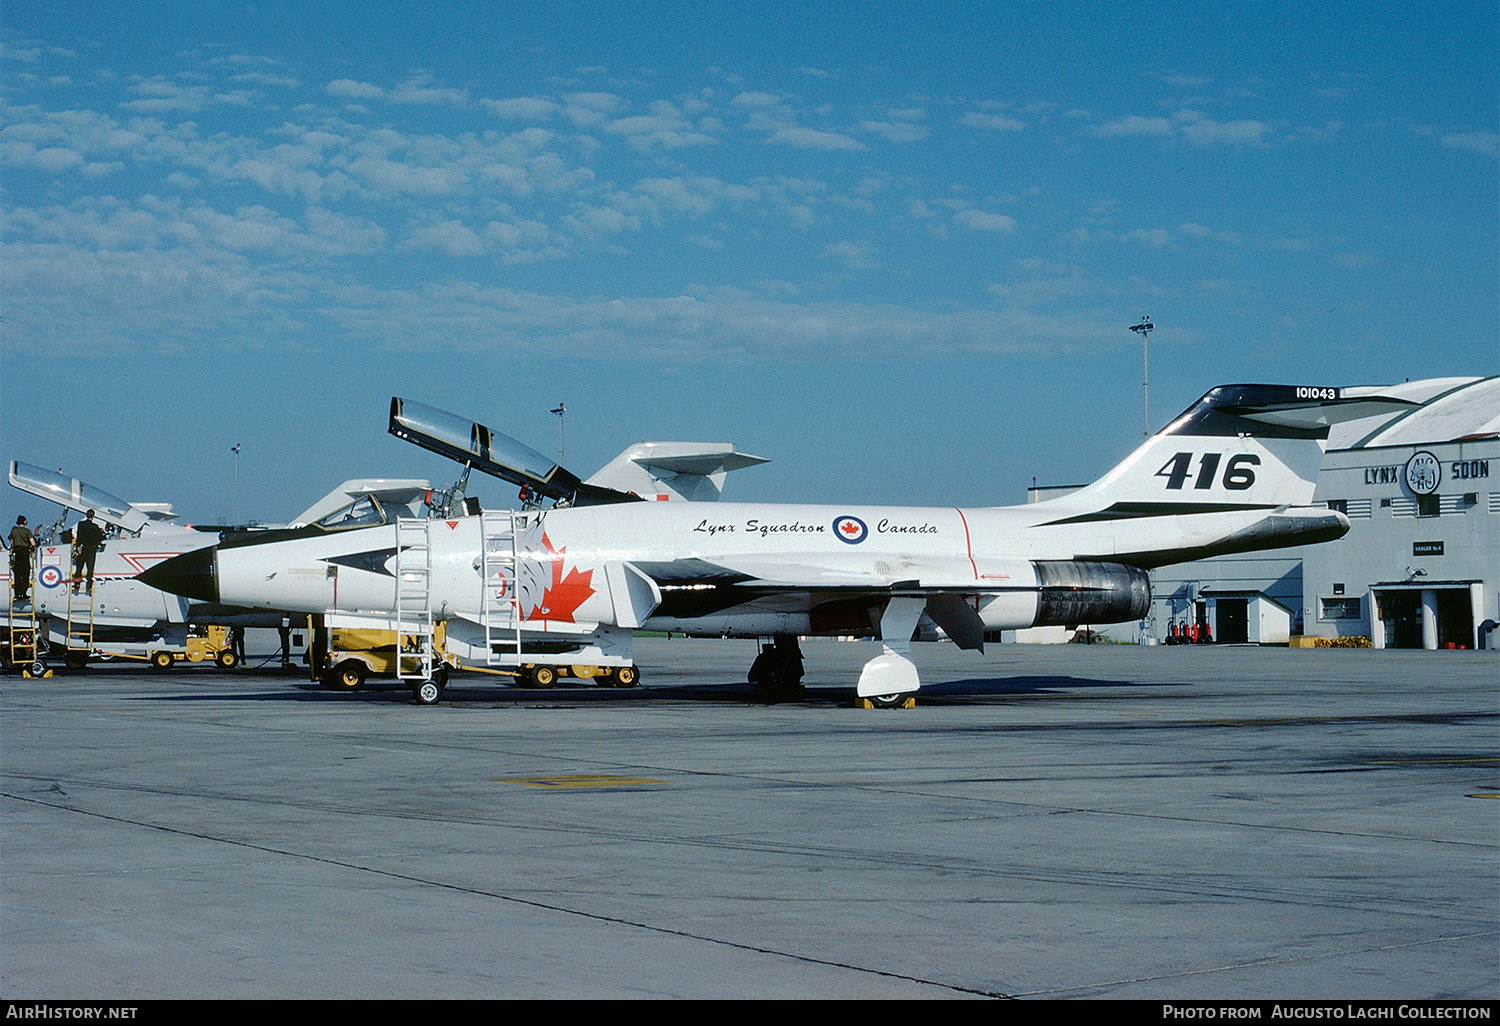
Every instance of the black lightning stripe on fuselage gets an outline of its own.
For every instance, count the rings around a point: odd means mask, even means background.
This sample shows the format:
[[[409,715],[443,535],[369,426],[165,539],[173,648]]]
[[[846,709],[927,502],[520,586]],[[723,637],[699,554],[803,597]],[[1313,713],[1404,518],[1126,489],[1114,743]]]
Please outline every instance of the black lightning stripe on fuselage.
[[[395,575],[385,566],[396,553],[396,547],[382,549],[325,558],[324,562],[333,563],[368,572],[393,577]]]
[[[1253,510],[1273,509],[1275,505],[1263,504],[1123,502],[1117,502],[1102,510],[1036,525],[1047,526],[1170,516]]]

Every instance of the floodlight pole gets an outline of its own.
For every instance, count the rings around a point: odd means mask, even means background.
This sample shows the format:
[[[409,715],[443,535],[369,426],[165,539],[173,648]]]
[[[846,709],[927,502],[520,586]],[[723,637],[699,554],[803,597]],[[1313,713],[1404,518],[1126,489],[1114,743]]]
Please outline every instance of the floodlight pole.
[[[1149,332],[1155,328],[1148,315],[1143,315],[1140,324],[1132,326],[1130,330],[1140,333],[1143,345],[1143,438],[1149,438],[1150,433],[1149,400],[1149,370],[1148,347]],[[1142,644],[1151,645],[1156,643],[1154,632],[1154,610],[1149,602],[1146,612],[1140,623]],[[1148,570],[1148,580],[1151,591],[1155,591],[1154,571]]]
[[[232,449],[235,459],[235,496],[233,525],[238,529],[240,518],[240,464],[241,444],[237,443]]]
[[[565,404],[560,401],[555,409],[550,412],[559,417],[559,465],[563,463],[564,449],[564,438],[563,419],[565,412]]]
[[[1144,315],[1140,324],[1131,327],[1130,330],[1141,333],[1143,345],[1143,437],[1149,437],[1149,376],[1148,343],[1149,333],[1154,327],[1148,315]]]

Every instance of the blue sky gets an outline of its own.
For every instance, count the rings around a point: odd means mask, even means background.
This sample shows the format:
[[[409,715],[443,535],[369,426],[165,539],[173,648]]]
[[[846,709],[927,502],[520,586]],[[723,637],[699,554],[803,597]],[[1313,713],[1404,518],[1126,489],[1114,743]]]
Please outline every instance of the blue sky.
[[[1500,370],[1497,13],[1494,4],[846,4],[351,4],[321,13],[293,3],[87,4],[10,0],[2,24],[0,456],[64,470],[132,500],[170,501],[195,520],[228,518],[234,503],[234,445],[240,443],[243,514],[270,522],[291,516],[348,476],[453,476],[454,466],[385,434],[386,405],[396,393],[469,416],[554,454],[559,400],[567,404],[564,463],[585,476],[636,440],[726,440],[775,462],[731,478],[731,499],[987,506],[1022,501],[1028,484],[1092,480],[1131,450],[1142,432],[1141,315],[1151,315],[1150,412],[1153,430],[1216,382],[1360,384]],[[485,482],[480,497],[504,506],[512,489]],[[46,514],[9,488],[16,511]]]

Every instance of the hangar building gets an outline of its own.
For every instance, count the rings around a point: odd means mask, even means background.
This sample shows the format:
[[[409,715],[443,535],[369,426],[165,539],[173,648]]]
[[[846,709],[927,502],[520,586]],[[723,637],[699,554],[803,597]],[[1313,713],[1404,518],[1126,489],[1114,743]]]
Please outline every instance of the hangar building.
[[[1350,635],[1369,637],[1374,647],[1437,648],[1488,648],[1489,632],[1500,618],[1500,378],[1422,380],[1387,391],[1424,404],[1400,415],[1342,425],[1331,434],[1314,498],[1346,513],[1351,531],[1337,542],[1306,547],[1303,552],[1304,634],[1331,638]]]

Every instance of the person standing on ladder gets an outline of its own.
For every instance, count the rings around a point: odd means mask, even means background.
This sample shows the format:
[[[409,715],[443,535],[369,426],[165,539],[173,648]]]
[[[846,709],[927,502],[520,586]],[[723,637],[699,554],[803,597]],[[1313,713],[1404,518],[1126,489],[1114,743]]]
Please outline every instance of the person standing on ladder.
[[[78,591],[80,580],[84,579],[86,574],[87,591],[91,593],[94,585],[94,569],[98,551],[105,541],[104,531],[95,520],[95,510],[89,509],[85,520],[79,523],[75,532],[73,567],[73,591]]]
[[[27,526],[27,518],[23,515],[18,517],[9,537],[11,553],[10,561],[14,602],[24,602],[28,600],[32,568],[32,556],[35,546],[35,540],[32,532]]]

